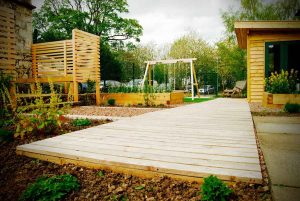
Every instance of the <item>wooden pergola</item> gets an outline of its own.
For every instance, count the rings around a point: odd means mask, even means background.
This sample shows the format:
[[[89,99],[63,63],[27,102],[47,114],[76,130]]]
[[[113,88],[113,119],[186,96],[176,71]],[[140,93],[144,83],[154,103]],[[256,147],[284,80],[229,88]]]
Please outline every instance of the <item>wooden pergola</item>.
[[[185,63],[189,63],[190,69],[191,86],[192,98],[194,101],[194,87],[192,86],[196,86],[197,91],[197,95],[200,99],[200,96],[198,84],[197,80],[194,66],[193,61],[198,60],[195,58],[185,58],[181,59],[177,59],[163,60],[159,60],[145,61],[146,65],[146,69],[145,72],[141,85],[143,86],[147,76],[148,74],[148,82],[151,87],[152,80],[151,77],[151,68],[153,65],[160,64],[168,64]]]

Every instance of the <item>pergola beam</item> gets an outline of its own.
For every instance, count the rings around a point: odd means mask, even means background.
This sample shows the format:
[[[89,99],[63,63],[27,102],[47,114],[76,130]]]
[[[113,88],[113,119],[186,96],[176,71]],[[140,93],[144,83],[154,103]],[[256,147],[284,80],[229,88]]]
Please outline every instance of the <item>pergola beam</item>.
[[[185,58],[183,59],[175,59],[163,60],[159,60],[145,61],[145,63],[152,65],[158,64],[162,63],[160,64],[172,64],[180,62],[187,63],[192,63],[192,61],[198,60],[195,58]]]

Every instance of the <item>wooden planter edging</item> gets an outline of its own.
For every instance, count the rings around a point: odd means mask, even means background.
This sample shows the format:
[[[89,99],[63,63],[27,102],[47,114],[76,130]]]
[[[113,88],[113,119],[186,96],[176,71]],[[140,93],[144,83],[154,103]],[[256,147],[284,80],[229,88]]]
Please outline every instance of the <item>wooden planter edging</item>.
[[[101,93],[101,103],[103,104],[107,104],[108,99],[115,99],[116,105],[126,106],[131,105],[146,105],[147,101],[149,105],[164,105],[175,104],[179,104],[183,103],[184,93],[180,91],[181,92],[161,93],[152,93],[148,94],[142,93]]]
[[[263,100],[262,104],[264,107],[275,108],[281,108],[287,103],[295,103],[300,104],[300,94],[274,94],[266,92],[264,92],[263,95]]]

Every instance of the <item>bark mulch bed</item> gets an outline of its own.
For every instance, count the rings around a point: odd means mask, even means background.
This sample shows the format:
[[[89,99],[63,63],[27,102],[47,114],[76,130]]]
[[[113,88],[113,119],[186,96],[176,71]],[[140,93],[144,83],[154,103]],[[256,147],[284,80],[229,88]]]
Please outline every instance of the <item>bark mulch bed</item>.
[[[129,175],[116,173],[106,170],[100,170],[104,173],[99,177],[99,170],[90,169],[73,165],[59,165],[30,158],[16,155],[15,152],[16,146],[22,144],[38,140],[49,137],[50,136],[40,136],[38,137],[33,137],[23,140],[16,140],[13,142],[7,142],[0,144],[0,200],[12,201],[18,199],[20,195],[26,188],[29,184],[34,182],[39,177],[43,175],[57,175],[67,173],[71,174],[77,177],[80,184],[80,189],[68,195],[64,200],[121,200],[136,201],[143,200],[147,201],[162,200],[166,201],[171,200],[186,201],[201,200],[200,189],[200,185],[195,182],[191,183],[177,180],[166,177],[157,177],[150,179],[145,179]],[[271,200],[270,192],[266,186],[253,184],[243,183],[238,182],[230,185],[234,192],[230,200],[252,201],[257,200]],[[64,131],[72,131],[79,129],[68,124],[64,126]],[[93,121],[93,126],[109,122],[107,121]],[[143,186],[141,190],[140,186]]]

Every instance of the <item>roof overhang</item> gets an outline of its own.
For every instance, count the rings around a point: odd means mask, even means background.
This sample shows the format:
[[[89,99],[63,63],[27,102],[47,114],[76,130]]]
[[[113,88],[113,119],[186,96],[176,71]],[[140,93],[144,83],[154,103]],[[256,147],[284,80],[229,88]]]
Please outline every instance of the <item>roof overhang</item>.
[[[250,32],[286,32],[284,33],[300,32],[300,21],[238,21],[234,23],[235,32],[237,37],[237,40],[240,48],[246,49],[247,47],[247,37]]]
[[[35,9],[36,7],[35,6],[31,4],[31,0],[5,0],[7,1],[11,1],[15,3],[25,7],[31,10]]]

